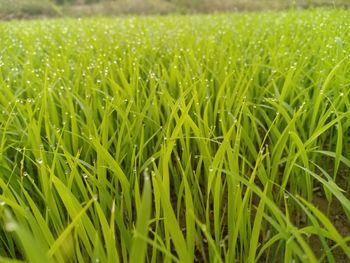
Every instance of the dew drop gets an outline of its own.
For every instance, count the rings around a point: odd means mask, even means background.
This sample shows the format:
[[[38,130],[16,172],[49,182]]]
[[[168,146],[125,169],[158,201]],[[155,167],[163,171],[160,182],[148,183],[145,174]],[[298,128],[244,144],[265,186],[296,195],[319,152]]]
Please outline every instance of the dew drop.
[[[17,228],[17,223],[13,221],[9,221],[5,223],[5,230],[8,232],[12,232],[16,230]]]

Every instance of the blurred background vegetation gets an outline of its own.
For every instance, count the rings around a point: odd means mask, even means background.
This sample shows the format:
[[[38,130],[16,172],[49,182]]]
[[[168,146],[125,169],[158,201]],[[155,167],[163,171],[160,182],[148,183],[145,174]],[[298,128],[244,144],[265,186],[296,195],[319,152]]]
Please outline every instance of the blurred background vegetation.
[[[158,14],[181,13],[179,14],[192,13],[228,12],[241,11],[277,10],[289,8],[311,8],[323,6],[348,8],[350,5],[350,0],[0,0],[0,19],[15,19],[45,17],[70,16],[109,15],[140,14]]]

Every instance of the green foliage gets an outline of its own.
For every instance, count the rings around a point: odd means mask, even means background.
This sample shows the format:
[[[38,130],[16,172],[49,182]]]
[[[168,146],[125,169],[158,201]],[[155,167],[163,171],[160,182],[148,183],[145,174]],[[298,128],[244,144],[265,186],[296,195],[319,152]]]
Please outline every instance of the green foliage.
[[[350,168],[349,132],[350,128],[349,69],[350,15],[344,10],[317,10],[223,15],[210,15],[107,19],[100,18],[0,23],[0,221],[0,261],[11,262],[245,262],[343,262],[350,260],[349,232],[345,226],[349,224],[350,214],[349,182],[346,176]]]
[[[56,16],[60,13],[58,8],[49,0],[0,0],[0,19],[25,18],[29,17],[46,16]]]
[[[109,16],[113,16],[129,14],[151,14],[155,15],[176,13],[181,14],[206,13],[221,12],[252,11],[298,9],[305,9],[319,7],[330,7],[349,8],[350,4],[349,0],[283,0],[258,0],[190,0],[192,1],[184,0],[0,0],[0,19],[9,19],[44,17],[78,17],[98,15]]]

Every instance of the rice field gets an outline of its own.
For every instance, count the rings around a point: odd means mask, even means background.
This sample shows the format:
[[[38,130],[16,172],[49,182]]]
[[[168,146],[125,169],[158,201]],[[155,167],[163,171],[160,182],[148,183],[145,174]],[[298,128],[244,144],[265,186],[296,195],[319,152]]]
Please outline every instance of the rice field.
[[[277,12],[155,17],[96,18],[0,22],[0,262],[262,262],[350,262],[350,256],[350,49],[350,13],[343,10],[314,10]]]

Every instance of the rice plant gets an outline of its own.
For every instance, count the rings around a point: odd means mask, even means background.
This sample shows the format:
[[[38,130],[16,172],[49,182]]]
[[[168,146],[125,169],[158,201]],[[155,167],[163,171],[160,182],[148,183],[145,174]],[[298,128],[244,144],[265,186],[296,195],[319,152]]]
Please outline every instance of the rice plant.
[[[0,22],[0,220],[0,262],[348,262],[350,258],[350,200],[349,189],[350,149],[349,145],[350,117],[349,81],[350,63],[350,13],[340,10],[316,10],[224,15],[67,19],[43,21]]]

